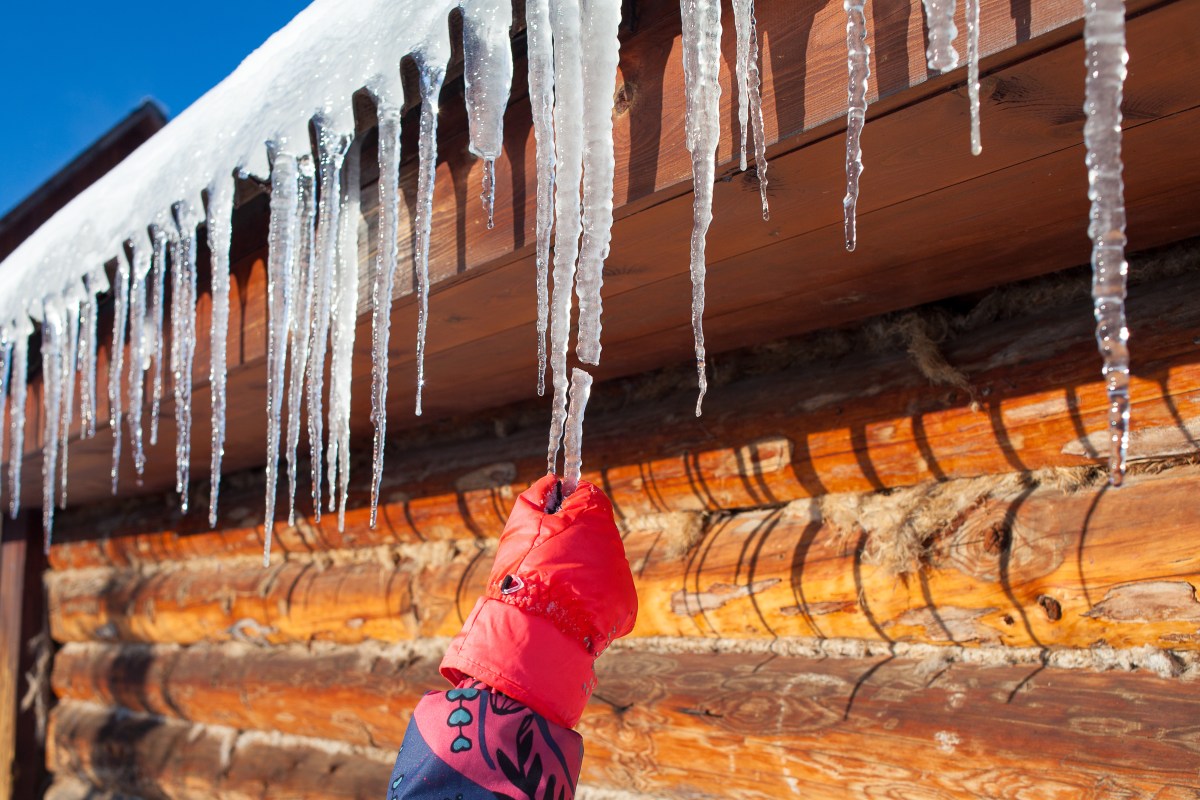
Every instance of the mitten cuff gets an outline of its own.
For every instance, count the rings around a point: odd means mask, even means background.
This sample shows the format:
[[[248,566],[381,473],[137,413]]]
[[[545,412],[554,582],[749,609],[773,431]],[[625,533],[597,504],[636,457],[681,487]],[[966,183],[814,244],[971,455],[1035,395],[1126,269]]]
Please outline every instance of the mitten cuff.
[[[592,657],[581,644],[561,633],[549,619],[530,614],[500,600],[483,596],[477,602],[461,631],[452,641],[440,665],[440,673],[454,685],[467,676],[480,680],[559,725],[572,729],[577,724],[596,684]]]

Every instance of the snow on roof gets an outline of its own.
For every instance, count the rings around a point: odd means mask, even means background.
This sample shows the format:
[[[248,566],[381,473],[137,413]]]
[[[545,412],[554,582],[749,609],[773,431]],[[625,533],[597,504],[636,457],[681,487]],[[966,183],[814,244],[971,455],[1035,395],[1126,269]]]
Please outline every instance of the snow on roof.
[[[435,39],[448,39],[448,13],[460,4],[454,0],[317,0],[245,59],[239,67],[131,155],[54,215],[0,264],[0,324],[14,331],[27,329],[29,316],[40,321],[43,302],[59,298],[71,305],[85,290],[80,280],[89,272],[101,279],[103,263],[121,255],[124,241],[148,241],[147,226],[170,222],[172,205],[183,200],[193,210],[202,209],[202,192],[235,173],[266,176],[269,172],[267,143],[279,150],[299,141],[307,152],[309,120],[317,116],[335,130],[353,132],[352,93],[365,86],[383,103],[403,104],[399,65],[404,56],[419,51]]]

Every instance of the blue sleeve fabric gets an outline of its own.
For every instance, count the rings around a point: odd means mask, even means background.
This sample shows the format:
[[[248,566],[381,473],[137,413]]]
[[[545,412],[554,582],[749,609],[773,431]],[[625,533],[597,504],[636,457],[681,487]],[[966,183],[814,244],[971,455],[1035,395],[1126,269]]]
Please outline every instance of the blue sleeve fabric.
[[[573,800],[583,755],[582,738],[576,732],[549,721],[523,705],[477,681],[468,679],[449,691],[429,693],[420,701],[411,719],[387,788],[386,800]]]

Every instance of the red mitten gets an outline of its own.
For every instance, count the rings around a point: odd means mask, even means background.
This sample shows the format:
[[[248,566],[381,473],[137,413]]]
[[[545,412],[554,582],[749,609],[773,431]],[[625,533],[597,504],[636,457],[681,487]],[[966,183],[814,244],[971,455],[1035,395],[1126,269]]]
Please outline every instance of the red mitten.
[[[484,596],[480,598],[441,662],[440,673],[455,684],[468,675],[485,683],[568,729],[576,725],[596,683],[593,661],[613,640],[631,632],[636,618],[637,598],[630,569],[608,499],[599,489],[583,480],[555,513],[545,513],[557,493],[555,475],[546,475],[518,498],[502,535]]]

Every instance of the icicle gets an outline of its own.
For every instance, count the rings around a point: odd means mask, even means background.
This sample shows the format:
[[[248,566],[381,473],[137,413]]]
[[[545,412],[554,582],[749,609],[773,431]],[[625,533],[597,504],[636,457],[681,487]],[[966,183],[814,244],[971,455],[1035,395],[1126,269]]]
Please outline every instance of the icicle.
[[[415,413],[421,416],[424,379],[424,362],[429,292],[428,253],[433,210],[433,195],[435,184],[437,147],[436,134],[438,102],[449,56],[449,43],[448,39],[431,42],[426,49],[413,55],[419,71],[420,92],[422,100],[420,117],[418,191],[416,213],[416,231],[414,255],[418,300],[418,326],[416,348],[417,383]]]
[[[603,267],[609,251],[613,213],[613,180],[615,165],[612,129],[613,97],[619,54],[618,29],[621,17],[621,0],[591,0],[583,4],[581,41],[584,139],[583,149],[582,242],[579,256],[576,289],[579,303],[577,355],[584,363],[599,364],[601,350],[601,331]]]
[[[206,225],[208,244],[211,256],[211,290],[212,302],[210,343],[211,441],[210,496],[208,518],[210,527],[215,527],[217,523],[221,469],[226,429],[227,387],[227,350],[230,279],[230,252],[234,187],[232,179],[224,178],[210,185]]]
[[[463,0],[464,87],[470,134],[470,151],[484,160],[483,192],[481,196],[488,219],[487,228],[493,228],[494,190],[494,164],[501,152],[503,141],[503,119],[510,91],[513,68],[509,30],[512,23],[512,6],[510,0]]]
[[[341,167],[353,134],[336,132],[318,120],[318,138],[320,194],[316,239],[316,257],[313,265],[314,283],[313,314],[309,347],[308,398],[308,411],[313,510],[315,522],[321,518],[324,372],[329,335],[332,298],[336,276],[337,248],[340,230],[341,198]]]
[[[151,258],[145,243],[134,244],[134,263],[131,278],[129,320],[130,357],[128,375],[128,408],[130,436],[136,474],[144,475],[145,461],[142,418],[144,394],[145,363],[148,345],[147,339],[152,334],[146,327],[147,281]]]
[[[341,193],[335,284],[332,315],[328,453],[329,509],[333,513],[336,504],[339,531],[343,530],[349,483],[350,408],[353,353],[357,312],[361,178],[360,169],[361,141],[354,141],[347,154],[344,175],[346,189]]]
[[[712,197],[715,178],[715,153],[720,134],[719,119],[720,84],[718,79],[721,35],[720,0],[680,0],[683,23],[683,58],[686,87],[686,145],[691,154],[694,184],[693,221],[690,249],[690,269],[693,288],[692,317],[699,385],[696,413],[700,417],[707,385],[703,317],[705,298],[705,239],[712,216]]]
[[[291,279],[294,294],[290,322],[290,359],[287,410],[287,458],[289,481],[288,521],[290,526],[295,526],[295,495],[298,476],[297,452],[299,440],[305,372],[308,368],[309,334],[313,311],[312,305],[314,284],[314,228],[316,216],[315,171],[311,156],[305,155],[298,158],[299,178],[299,208],[294,235],[298,253],[292,264]]]
[[[373,457],[370,526],[375,527],[382,475],[387,416],[386,405],[389,354],[390,320],[395,271],[399,257],[398,240],[399,230],[399,203],[398,176],[400,153],[401,110],[393,106],[382,105],[378,108],[379,209],[377,262],[371,296],[372,312],[372,404],[371,418],[374,426]]]
[[[576,367],[572,372],[570,394],[570,409],[566,424],[563,481],[562,490],[564,498],[573,493],[577,487],[580,479],[582,458],[581,454],[583,425],[586,407],[589,398],[592,384],[592,375]]]
[[[1110,480],[1115,487],[1122,484],[1126,467],[1129,413],[1129,358],[1125,308],[1127,266],[1124,250],[1126,242],[1121,152],[1122,96],[1128,58],[1125,42],[1125,8],[1123,0],[1086,0],[1084,34],[1087,68],[1084,134],[1091,206],[1089,232],[1092,242],[1093,293],[1097,343],[1103,358],[1103,370],[1109,402]]]
[[[180,497],[182,513],[187,513],[189,502],[191,427],[192,423],[192,381],[195,345],[196,309],[197,292],[195,227],[196,221],[188,204],[181,202],[174,209],[179,236],[174,245],[174,255],[171,312],[172,335],[171,368],[174,394],[176,429],[176,490]]]
[[[751,133],[754,143],[756,171],[759,184],[764,221],[770,217],[767,196],[767,161],[765,155],[765,135],[761,103],[761,78],[758,64],[759,50],[754,5],[754,0],[732,0],[737,40],[737,82],[739,89],[740,157],[740,170],[747,170],[747,149]]]
[[[62,368],[62,393],[60,431],[60,481],[58,505],[60,509],[66,509],[68,482],[68,462],[70,431],[74,418],[75,385],[78,359],[81,307],[74,299],[64,314],[64,348]],[[0,407],[0,422],[3,415]]]
[[[954,20],[955,0],[923,0],[924,8],[928,31],[928,40],[926,54],[929,69],[944,73],[958,67],[959,56],[953,44],[958,32]]]
[[[9,500],[10,518],[16,519],[19,513],[21,504],[21,475],[24,456],[24,438],[26,418],[27,379],[28,369],[28,339],[30,331],[27,326],[16,330],[13,350],[10,389],[11,400],[9,413],[11,429],[9,464],[9,476],[10,496]]]
[[[572,292],[581,231],[580,186],[582,177],[583,137],[583,77],[580,59],[572,56],[581,51],[581,20],[578,0],[550,0],[550,18],[556,55],[554,62],[555,81],[554,127],[556,156],[554,273],[552,311],[550,323],[550,364],[554,390],[548,452],[548,472],[556,472],[556,463],[566,420],[568,381],[567,364],[571,319]]]
[[[271,543],[274,523],[281,426],[281,408],[283,403],[287,345],[292,299],[291,273],[296,256],[296,234],[299,200],[298,167],[296,157],[288,153],[278,153],[275,158],[271,174],[272,186],[268,240],[268,287],[267,414],[267,449],[264,542],[264,566],[269,565]]]
[[[55,491],[57,480],[57,460],[59,444],[59,428],[62,412],[62,374],[64,370],[64,326],[62,309],[48,303],[43,310],[41,351],[44,416],[42,459],[42,474],[43,482],[42,507],[44,542],[44,552],[48,554],[52,536],[56,502]]]
[[[7,330],[0,328],[0,459],[4,453],[5,413],[8,402],[8,394],[13,357],[13,343]]]
[[[149,439],[151,445],[157,445],[161,401],[164,387],[163,368],[166,344],[163,330],[164,316],[165,276],[167,268],[167,236],[161,228],[154,226],[151,232],[154,247],[152,257],[148,314],[153,327],[152,367],[153,377]]]
[[[128,261],[118,260],[117,279],[115,288],[114,318],[111,351],[108,394],[109,400],[109,419],[113,437],[111,471],[111,491],[114,496],[117,492],[121,451],[121,425],[123,413],[122,408],[121,382],[124,360],[131,269],[133,265],[133,256],[127,255]]]
[[[868,44],[864,8],[865,0],[844,0],[844,8],[847,14],[848,82],[848,103],[846,157],[847,191],[844,200],[845,243],[847,251],[853,251],[856,246],[856,208],[859,190],[859,182],[863,169],[860,139],[865,124],[868,85],[870,73],[869,62],[870,49]]]
[[[970,138],[972,155],[981,154],[979,60],[979,24],[980,0],[964,0],[964,7],[967,30],[968,66],[968,89],[970,116]]]
[[[96,379],[97,349],[97,302],[95,294],[97,290],[88,276],[84,276],[85,294],[80,307],[78,366],[80,373],[80,403],[81,437],[89,439],[95,437],[97,408],[96,399],[97,383]]]
[[[555,154],[554,149],[554,70],[553,41],[549,15],[549,0],[527,0],[526,7],[528,70],[528,84],[536,147],[537,193],[536,245],[537,327],[539,361],[537,386],[539,396],[544,395],[547,360],[546,338],[549,322],[549,295],[548,280],[550,243],[554,219]]]

